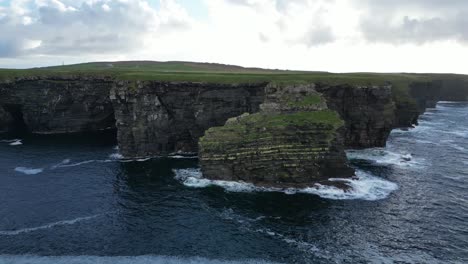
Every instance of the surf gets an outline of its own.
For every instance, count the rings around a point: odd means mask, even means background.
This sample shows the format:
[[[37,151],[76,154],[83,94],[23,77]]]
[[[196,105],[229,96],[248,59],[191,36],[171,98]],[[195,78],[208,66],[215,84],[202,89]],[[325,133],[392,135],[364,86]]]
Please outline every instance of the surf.
[[[319,196],[322,198],[336,200],[363,200],[374,201],[387,198],[391,193],[398,189],[397,184],[372,175],[363,171],[358,170],[355,179],[345,179],[335,178],[330,179],[331,182],[342,182],[351,188],[343,189],[330,185],[314,184],[316,185],[306,188],[271,188],[255,186],[254,184],[240,181],[231,181],[211,180],[204,178],[200,169],[179,169],[174,171],[175,175],[175,179],[179,181],[186,186],[193,188],[204,188],[212,186],[217,186],[222,188],[229,192],[281,192],[289,195],[298,194],[311,194]]]

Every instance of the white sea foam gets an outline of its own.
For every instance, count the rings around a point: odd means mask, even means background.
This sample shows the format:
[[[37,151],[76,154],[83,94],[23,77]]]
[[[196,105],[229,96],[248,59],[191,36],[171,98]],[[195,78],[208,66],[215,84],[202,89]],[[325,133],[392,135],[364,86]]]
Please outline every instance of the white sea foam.
[[[424,164],[424,159],[420,158],[416,158],[410,153],[399,153],[391,151],[385,148],[371,148],[373,149],[355,150],[351,150],[347,151],[347,155],[350,160],[366,160],[371,161],[377,164],[398,166],[401,167],[410,167],[421,168]]]
[[[86,160],[88,161],[84,161],[75,163],[71,163],[69,162],[65,164],[61,164],[54,166],[53,170],[54,169],[59,168],[63,168],[74,167],[79,166],[96,162],[99,162],[96,160]]]
[[[124,158],[123,155],[122,155],[119,153],[114,153],[112,154],[111,155],[110,153],[109,158],[116,160],[122,159]]]
[[[0,263],[23,264],[48,264],[52,263],[59,264],[127,264],[185,264],[267,264],[272,263],[265,260],[222,260],[210,259],[199,257],[179,257],[157,256],[148,255],[146,256],[38,256],[26,255],[22,256],[0,255]]]
[[[15,171],[21,173],[28,175],[35,175],[43,172],[44,169],[42,168],[31,168],[21,167],[17,167],[16,166]]]
[[[288,188],[269,188],[256,186],[250,183],[229,181],[211,180],[203,178],[200,169],[180,169],[174,171],[176,175],[175,178],[188,187],[199,188],[204,188],[210,186],[218,186],[223,188],[229,192],[281,192],[292,195],[297,193],[312,194],[328,199],[341,200],[354,200],[358,199],[371,201],[383,199],[387,197],[394,191],[398,189],[397,184],[371,175],[358,170],[356,179],[329,179],[333,182],[339,181],[349,186],[349,189],[345,190],[329,185],[323,185],[317,184],[311,187],[302,189]]]
[[[196,159],[199,157],[197,156],[192,156],[194,155],[189,156],[177,155],[171,155],[169,156],[168,157],[168,158],[177,159]]]
[[[350,190],[345,190],[332,186],[319,185],[318,187],[308,188],[304,190],[301,190],[301,192],[309,193],[318,195],[324,198],[339,200],[357,200],[355,199],[372,201],[384,199],[388,197],[392,192],[397,190],[398,186],[397,184],[371,175],[362,171],[357,171],[358,179],[329,179],[332,181],[340,181],[350,186]]]
[[[106,163],[119,162],[123,163],[136,162],[144,162],[149,160],[152,158],[131,159],[123,159],[123,157],[119,154],[111,154],[110,157],[112,159],[98,160],[87,160],[73,163],[72,164],[70,159],[67,159],[53,166],[52,165],[52,169],[64,168],[75,167],[93,163]]]
[[[51,169],[56,169],[60,167],[64,166],[70,163],[72,161],[69,159],[65,159],[59,163],[52,166]]]
[[[10,143],[18,141],[22,141],[19,139],[11,139],[9,140],[0,140],[1,143]]]
[[[9,145],[12,146],[16,146],[23,145],[22,141],[21,140],[17,140],[15,141],[10,143]]]
[[[72,225],[82,221],[85,221],[93,219],[101,215],[99,214],[93,216],[74,218],[76,219],[61,221],[55,222],[40,226],[28,228],[26,228],[10,231],[0,231],[0,236],[12,236],[19,235],[24,233],[28,233],[40,230],[48,229],[53,228],[57,226]]]

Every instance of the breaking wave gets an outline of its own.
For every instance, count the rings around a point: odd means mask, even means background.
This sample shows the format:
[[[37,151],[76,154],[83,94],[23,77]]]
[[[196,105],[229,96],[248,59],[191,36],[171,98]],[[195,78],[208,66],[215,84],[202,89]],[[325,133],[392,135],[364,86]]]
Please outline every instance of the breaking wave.
[[[350,187],[346,190],[332,186],[317,184],[315,186],[301,189],[291,188],[274,188],[260,187],[250,183],[242,182],[214,180],[203,178],[200,169],[182,169],[174,170],[175,178],[188,187],[197,188],[203,188],[211,186],[216,186],[224,188],[227,192],[282,192],[289,195],[300,193],[317,195],[325,199],[342,200],[364,200],[373,201],[387,198],[392,192],[398,189],[398,185],[394,183],[371,175],[362,171],[357,171],[357,177],[354,179],[330,179],[331,182],[342,182]]]
[[[79,222],[93,219],[101,215],[102,214],[98,214],[92,216],[76,218],[72,220],[59,221],[36,227],[29,228],[25,228],[11,231],[0,231],[0,236],[13,236],[36,231],[45,229],[49,229],[58,226],[68,225],[72,225]]]
[[[347,151],[348,159],[353,160],[364,160],[383,165],[389,165],[401,167],[410,167],[421,168],[424,164],[424,159],[420,158],[416,158],[410,153],[400,153],[394,152],[384,148],[371,148],[373,149],[355,150],[351,150]]]
[[[199,257],[179,257],[157,256],[147,255],[149,256],[58,256],[54,257],[48,256],[31,256],[33,255],[17,256],[5,255],[0,257],[0,263],[31,264],[47,264],[51,263],[62,264],[76,263],[83,264],[126,264],[130,263],[135,264],[147,264],[151,263],[156,264],[267,264],[274,263],[263,260],[235,260],[231,261],[227,260],[222,260],[210,259]]]
[[[119,153],[112,153],[114,154],[110,154],[109,157],[110,159],[119,160],[124,158],[123,155],[122,155]]]
[[[42,168],[31,168],[21,167],[17,167],[16,166],[15,171],[21,173],[28,175],[35,175],[43,172],[45,170]]]

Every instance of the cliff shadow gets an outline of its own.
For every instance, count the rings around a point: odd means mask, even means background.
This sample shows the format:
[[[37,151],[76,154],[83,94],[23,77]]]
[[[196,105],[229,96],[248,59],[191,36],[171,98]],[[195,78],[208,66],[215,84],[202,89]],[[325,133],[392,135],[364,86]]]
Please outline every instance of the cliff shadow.
[[[25,122],[22,107],[22,105],[16,104],[6,104],[2,106],[5,111],[10,114],[10,120],[8,120],[7,127],[7,132],[10,134],[22,136],[26,135],[30,133],[30,131],[28,127]]]

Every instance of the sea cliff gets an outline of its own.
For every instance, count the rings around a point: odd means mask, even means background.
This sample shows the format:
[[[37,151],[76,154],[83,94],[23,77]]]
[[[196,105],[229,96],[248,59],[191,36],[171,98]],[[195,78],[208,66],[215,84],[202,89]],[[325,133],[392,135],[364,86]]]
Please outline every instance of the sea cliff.
[[[0,83],[0,129],[7,130],[17,133],[55,134],[66,133],[89,132],[115,128],[114,111],[108,94],[114,82],[109,78],[61,76],[55,77],[37,77],[17,78],[12,81],[7,81]]]
[[[25,133],[48,134],[87,132],[116,129],[121,154],[126,158],[154,157],[180,153],[200,153],[201,165],[207,177],[215,179],[243,180],[265,185],[301,185],[312,184],[334,176],[352,176],[342,149],[378,147],[384,146],[392,128],[416,126],[419,115],[440,100],[462,101],[468,99],[468,84],[466,80],[449,76],[438,80],[411,81],[404,86],[389,83],[382,85],[334,84],[321,81],[304,84],[293,84],[279,85],[270,82],[236,83],[118,80],[118,78],[91,76],[35,76],[11,78],[0,82],[0,132],[8,131],[14,135]]]

